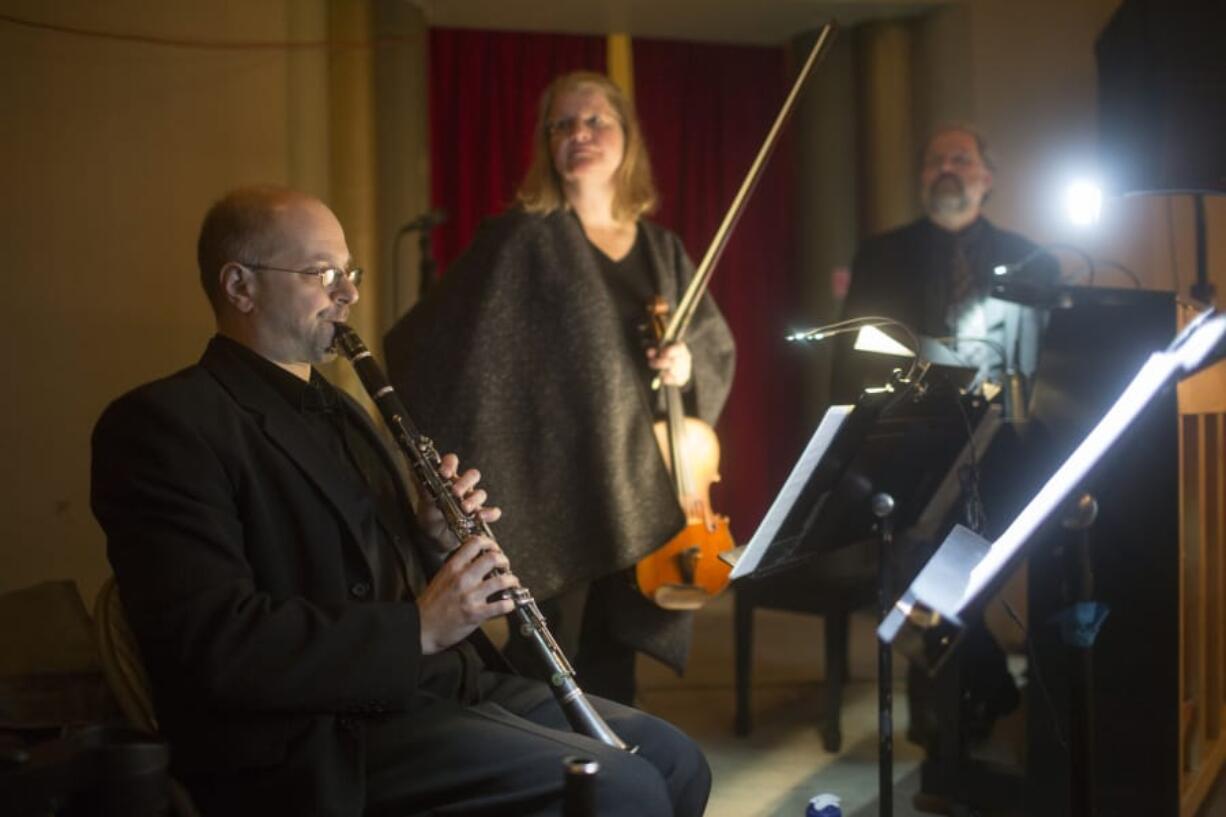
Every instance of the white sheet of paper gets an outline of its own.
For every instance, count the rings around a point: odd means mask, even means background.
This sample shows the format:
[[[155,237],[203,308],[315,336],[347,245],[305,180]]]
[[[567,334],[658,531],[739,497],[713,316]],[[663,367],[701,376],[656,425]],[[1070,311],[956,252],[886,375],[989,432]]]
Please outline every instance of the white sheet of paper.
[[[773,541],[799,494],[829,447],[836,433],[855,406],[837,405],[828,409],[799,459],[731,572],[731,578],[736,579],[750,574],[756,569],[767,549]]]

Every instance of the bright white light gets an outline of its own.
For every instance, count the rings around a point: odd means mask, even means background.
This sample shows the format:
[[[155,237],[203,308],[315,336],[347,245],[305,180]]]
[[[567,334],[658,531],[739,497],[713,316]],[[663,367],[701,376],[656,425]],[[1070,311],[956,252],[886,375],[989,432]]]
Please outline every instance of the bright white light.
[[[1005,265],[998,265],[993,268],[994,274],[998,276],[1005,276],[1008,272],[1008,267]]]
[[[859,332],[854,346],[855,350],[874,352],[895,356],[914,357],[914,352],[876,327],[871,325],[862,328]]]
[[[1097,223],[1101,215],[1103,196],[1102,188],[1093,181],[1081,179],[1070,184],[1066,190],[1064,200],[1066,213],[1073,224],[1083,227],[1091,226]]]

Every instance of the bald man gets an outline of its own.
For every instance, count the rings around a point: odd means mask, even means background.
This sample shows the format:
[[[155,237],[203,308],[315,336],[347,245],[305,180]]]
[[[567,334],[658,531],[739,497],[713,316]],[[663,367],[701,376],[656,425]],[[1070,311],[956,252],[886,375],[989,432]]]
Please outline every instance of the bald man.
[[[205,217],[197,247],[201,282],[215,314],[217,331],[197,364],[124,395],[106,409],[93,434],[92,498],[124,606],[148,669],[160,728],[172,747],[172,765],[205,815],[560,814],[564,758],[577,755],[600,761],[599,814],[701,815],[710,786],[709,770],[698,747],[670,725],[627,707],[593,698],[596,708],[637,755],[573,733],[547,686],[511,674],[482,635],[478,625],[512,610],[512,602],[490,597],[518,583],[497,543],[479,536],[457,543],[434,513],[415,519],[398,466],[362,408],[322,377],[314,366],[331,358],[335,327],[358,301],[362,272],[353,266],[340,223],[322,201],[292,190],[264,186],[234,191],[215,204]],[[450,454],[442,465],[465,509],[494,521],[475,471],[460,472]]]

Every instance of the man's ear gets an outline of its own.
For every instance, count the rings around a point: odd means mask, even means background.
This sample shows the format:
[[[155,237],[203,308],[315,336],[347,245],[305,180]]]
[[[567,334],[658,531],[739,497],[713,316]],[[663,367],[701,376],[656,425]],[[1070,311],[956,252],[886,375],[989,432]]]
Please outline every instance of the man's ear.
[[[223,298],[241,313],[249,313],[254,307],[254,290],[255,276],[251,269],[235,262],[226,262],[219,271],[219,282]]]

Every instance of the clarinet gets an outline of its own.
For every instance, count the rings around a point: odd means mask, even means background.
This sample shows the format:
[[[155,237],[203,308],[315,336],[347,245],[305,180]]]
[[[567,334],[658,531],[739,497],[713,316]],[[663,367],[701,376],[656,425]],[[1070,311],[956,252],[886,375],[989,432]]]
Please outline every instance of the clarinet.
[[[439,474],[440,457],[432,440],[421,434],[410,418],[403,404],[378,364],[355,331],[348,325],[336,322],[333,346],[351,363],[368,394],[379,409],[389,429],[399,445],[418,483],[443,514],[449,529],[460,542],[477,533],[493,540],[488,524],[477,515],[465,513],[450,488],[450,481]],[[611,729],[575,682],[573,668],[559,647],[530,592],[521,586],[500,592],[501,597],[510,597],[516,606],[513,612],[520,633],[530,640],[542,657],[549,672],[549,685],[572,728],[611,747],[633,752]]]

